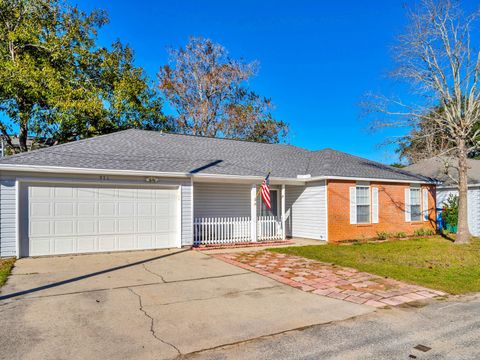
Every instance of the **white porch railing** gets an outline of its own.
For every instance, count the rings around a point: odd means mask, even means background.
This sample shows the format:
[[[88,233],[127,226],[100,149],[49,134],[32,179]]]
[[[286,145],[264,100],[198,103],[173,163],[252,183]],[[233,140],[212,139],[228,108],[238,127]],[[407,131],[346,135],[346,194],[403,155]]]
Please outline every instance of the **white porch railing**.
[[[281,222],[278,217],[272,216],[260,216],[257,220],[257,239],[261,241],[262,240],[275,240],[282,239],[282,233]]]
[[[233,217],[229,218],[194,218],[194,245],[221,244],[247,242],[251,240],[250,228],[251,222],[249,217]]]
[[[193,223],[194,227],[194,245],[223,244],[248,242],[252,241],[251,234],[251,225],[250,217],[230,217],[228,218],[195,218]],[[256,227],[257,225],[257,241],[274,240],[282,239],[282,233],[281,222],[278,217],[272,216],[262,216],[257,218]]]

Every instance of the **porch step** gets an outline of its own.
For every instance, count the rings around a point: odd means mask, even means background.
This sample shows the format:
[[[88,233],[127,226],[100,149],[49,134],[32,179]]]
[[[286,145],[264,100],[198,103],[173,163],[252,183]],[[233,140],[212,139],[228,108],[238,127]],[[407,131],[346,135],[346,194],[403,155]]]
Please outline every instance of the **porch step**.
[[[202,250],[225,249],[239,248],[248,247],[263,247],[274,246],[294,244],[294,241],[290,240],[279,240],[277,241],[266,241],[250,242],[238,243],[218,244],[196,245],[191,247],[193,250],[197,250],[202,251]]]

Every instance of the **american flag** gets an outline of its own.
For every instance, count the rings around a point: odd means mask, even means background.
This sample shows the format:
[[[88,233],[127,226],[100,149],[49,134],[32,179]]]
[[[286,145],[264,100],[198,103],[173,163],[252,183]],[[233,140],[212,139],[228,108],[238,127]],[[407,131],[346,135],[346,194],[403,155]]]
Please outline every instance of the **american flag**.
[[[262,184],[261,189],[261,194],[263,201],[268,208],[269,209],[271,209],[270,190],[269,185],[269,179],[270,173],[268,173]]]

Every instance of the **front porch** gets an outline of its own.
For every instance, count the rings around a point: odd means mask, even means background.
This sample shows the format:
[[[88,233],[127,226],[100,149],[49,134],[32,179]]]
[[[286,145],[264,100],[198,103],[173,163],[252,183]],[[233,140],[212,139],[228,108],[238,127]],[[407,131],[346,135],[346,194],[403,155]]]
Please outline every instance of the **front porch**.
[[[193,227],[193,246],[221,244],[234,244],[241,243],[274,241],[286,239],[285,223],[286,217],[285,194],[285,185],[271,186],[271,198],[272,206],[269,210],[263,203],[258,193],[258,188],[256,184],[247,186],[235,184],[227,184],[206,185],[202,184],[195,187],[194,194],[196,194]],[[197,216],[210,213],[221,216]],[[249,216],[227,216],[230,215],[247,215],[247,211]],[[207,212],[202,206],[211,210]],[[249,198],[249,205],[245,200]],[[214,187],[217,187],[216,193]]]
[[[321,181],[307,185],[303,185],[284,183],[271,183],[271,209],[267,208],[258,194],[260,184],[241,183],[232,181],[223,183],[213,182],[194,182],[193,187],[193,246],[216,245],[227,245],[253,243],[277,242],[293,237],[317,240],[326,240],[326,189],[325,182]]]

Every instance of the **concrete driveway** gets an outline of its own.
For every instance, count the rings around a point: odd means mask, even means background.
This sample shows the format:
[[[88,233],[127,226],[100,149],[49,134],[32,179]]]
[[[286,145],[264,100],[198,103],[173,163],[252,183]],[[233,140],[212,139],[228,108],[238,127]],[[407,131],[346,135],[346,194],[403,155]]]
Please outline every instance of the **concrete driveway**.
[[[110,359],[166,359],[273,334],[279,334],[289,330],[345,319],[371,312],[373,308],[307,293],[254,273],[233,266],[196,251],[167,250],[159,251],[135,252],[21,259],[17,262],[12,275],[0,293],[0,359],[83,359],[87,358]]]

